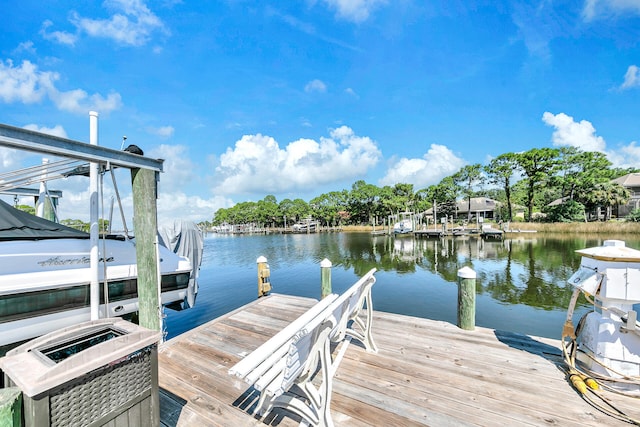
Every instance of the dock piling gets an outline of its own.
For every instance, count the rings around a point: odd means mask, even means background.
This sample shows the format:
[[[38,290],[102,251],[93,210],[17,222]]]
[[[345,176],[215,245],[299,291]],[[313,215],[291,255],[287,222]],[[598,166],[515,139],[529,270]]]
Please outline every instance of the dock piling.
[[[458,302],[457,325],[459,328],[467,330],[474,330],[475,326],[476,272],[469,267],[464,267],[459,269],[457,274],[458,278]]]
[[[321,297],[322,299],[331,294],[332,292],[331,273],[331,269],[332,265],[331,261],[326,258],[320,262],[321,270]]]
[[[18,387],[9,387],[7,388],[0,389],[0,426],[13,427],[22,427],[22,393]]]
[[[134,225],[136,236],[136,255],[138,270],[138,288],[140,325],[152,330],[160,331],[162,326],[161,316],[162,317],[159,292],[160,280],[158,272],[157,235],[157,188],[158,172],[148,169],[141,169],[133,168],[131,172],[133,197]]]
[[[258,298],[267,295],[271,291],[270,274],[270,269],[267,263],[267,257],[261,256],[256,260],[258,272]]]

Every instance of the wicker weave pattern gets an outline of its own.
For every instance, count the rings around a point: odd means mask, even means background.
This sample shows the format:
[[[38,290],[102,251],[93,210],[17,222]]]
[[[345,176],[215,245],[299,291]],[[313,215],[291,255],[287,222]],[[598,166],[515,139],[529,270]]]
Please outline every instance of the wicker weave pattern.
[[[151,346],[129,356],[126,360],[117,362],[100,368],[75,381],[65,384],[50,394],[50,423],[51,427],[76,426],[85,426],[112,411],[135,397],[151,388]]]

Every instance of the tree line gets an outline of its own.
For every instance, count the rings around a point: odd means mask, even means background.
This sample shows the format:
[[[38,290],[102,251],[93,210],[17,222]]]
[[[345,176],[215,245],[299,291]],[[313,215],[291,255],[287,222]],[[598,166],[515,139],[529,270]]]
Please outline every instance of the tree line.
[[[318,196],[307,202],[301,199],[285,199],[279,202],[272,194],[256,202],[250,201],[239,203],[229,208],[216,210],[212,222],[201,223],[206,227],[227,224],[253,224],[275,227],[289,225],[311,217],[328,226],[347,225],[380,224],[385,219],[402,211],[423,212],[435,206],[439,215],[456,216],[456,204],[460,199],[469,203],[468,215],[470,220],[470,206],[472,197],[487,197],[502,203],[495,214],[498,220],[509,221],[514,219],[513,206],[525,206],[525,221],[544,220],[555,222],[585,221],[588,213],[599,207],[608,212],[611,207],[626,204],[630,197],[628,190],[611,180],[640,169],[633,168],[615,168],[603,153],[586,151],[573,147],[556,148],[535,148],[525,152],[501,154],[485,165],[477,164],[466,165],[455,173],[442,179],[439,183],[414,191],[413,184],[403,183],[381,187],[359,180],[353,183],[350,190],[332,191]],[[563,202],[552,206],[548,205],[559,198]]]

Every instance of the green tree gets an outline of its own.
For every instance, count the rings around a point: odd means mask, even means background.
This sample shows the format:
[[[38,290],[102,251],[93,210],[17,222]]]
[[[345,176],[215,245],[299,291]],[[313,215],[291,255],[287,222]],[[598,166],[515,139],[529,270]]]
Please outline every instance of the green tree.
[[[585,207],[580,203],[574,200],[568,200],[564,203],[561,203],[556,205],[544,208],[543,212],[547,214],[546,221],[549,222],[579,222],[584,221],[585,215]]]
[[[275,196],[271,195],[267,195],[265,198],[257,203],[258,221],[262,224],[268,224],[274,226],[281,221],[279,207]]]
[[[310,216],[311,214],[311,209],[308,203],[302,199],[297,198],[292,201],[292,207],[290,211],[291,214],[298,222]]]
[[[296,219],[293,210],[293,200],[286,198],[279,203],[278,208],[280,215],[283,216],[284,226],[287,227],[291,223],[295,223]]]
[[[367,183],[363,180],[359,180],[354,183],[350,192],[349,193],[349,210],[352,221],[358,224],[368,224],[376,210],[376,204],[379,202],[380,190],[377,186]]]
[[[532,218],[534,206],[534,200],[536,195],[536,191],[546,183],[554,173],[558,163],[558,157],[559,153],[558,149],[548,148],[535,148],[530,150],[516,155],[516,161],[525,178],[526,186],[526,205],[528,209],[528,219]]]
[[[471,199],[474,195],[476,186],[481,185],[483,180],[482,171],[482,166],[479,164],[465,165],[460,171],[453,175],[453,179],[456,184],[461,187],[460,193],[468,200],[468,221],[471,221]]]
[[[635,210],[631,211],[627,218],[628,221],[636,222],[640,222],[640,209],[633,209]]]
[[[405,210],[410,210],[410,206],[413,205],[414,197],[413,188],[413,184],[403,183],[396,183],[393,188],[393,193],[399,205],[399,209]]]
[[[561,189],[561,197],[565,197],[582,202],[584,194],[589,192],[596,184],[606,182],[610,180],[610,169],[611,163],[606,157],[606,155],[600,152],[584,152],[574,147],[564,147],[559,150],[559,171],[558,178]]]
[[[456,212],[456,202],[459,192],[459,188],[456,184],[452,176],[450,176],[442,179],[438,184],[428,187],[427,192],[434,203],[434,213],[443,215],[454,216]],[[437,222],[437,217],[433,219]]]
[[[608,220],[610,217],[610,208],[627,203],[630,197],[629,191],[618,183],[610,182],[596,184],[595,186],[587,198],[590,207],[605,207],[604,221]]]
[[[347,198],[348,196],[345,190],[341,191],[335,191],[323,194],[309,201],[309,204],[312,210],[313,216],[323,221],[327,226],[339,224],[340,219],[339,212],[346,210]]]
[[[416,212],[421,213],[425,211],[431,207],[434,199],[430,199],[429,190],[427,189],[419,189],[414,195],[414,206]]]
[[[32,215],[36,215],[36,211],[34,207],[33,206],[25,205],[17,205],[16,208],[20,210],[28,213]]]
[[[496,185],[503,189],[505,196],[507,209],[508,213],[507,220],[512,220],[513,216],[512,211],[511,188],[511,181],[514,174],[518,170],[517,156],[513,153],[505,153],[491,160],[489,164],[484,167],[485,172],[489,183]]]

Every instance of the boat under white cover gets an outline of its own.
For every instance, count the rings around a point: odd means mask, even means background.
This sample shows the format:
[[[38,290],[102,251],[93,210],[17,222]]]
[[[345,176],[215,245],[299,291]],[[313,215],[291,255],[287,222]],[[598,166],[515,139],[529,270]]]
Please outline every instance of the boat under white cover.
[[[394,234],[407,234],[413,232],[413,220],[412,213],[408,212],[404,212],[400,214],[401,216],[400,220],[394,223],[393,230]]]
[[[0,347],[30,339],[63,327],[90,319],[90,240],[88,234],[20,212],[0,200]],[[100,317],[120,316],[138,311],[136,250],[134,240],[112,237],[99,240]],[[188,258],[180,256],[163,246],[158,244],[162,304],[182,305],[186,303],[189,286],[196,286],[192,277],[192,265]],[[105,275],[108,287],[107,300],[105,301]]]

